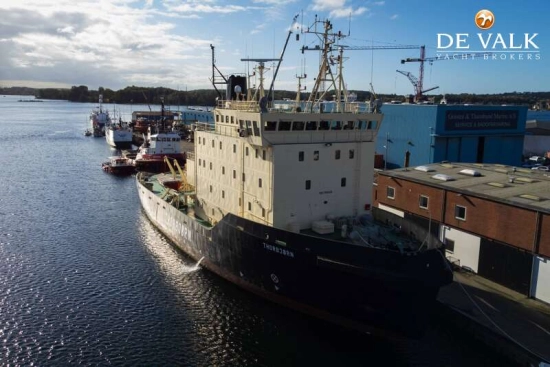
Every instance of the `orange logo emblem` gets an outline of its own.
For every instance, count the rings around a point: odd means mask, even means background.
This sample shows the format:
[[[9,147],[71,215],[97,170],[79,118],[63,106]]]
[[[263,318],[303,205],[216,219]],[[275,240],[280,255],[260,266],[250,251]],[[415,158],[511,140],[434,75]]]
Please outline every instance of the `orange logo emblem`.
[[[475,16],[475,23],[477,27],[483,30],[485,30],[489,29],[493,26],[495,21],[495,17],[493,13],[489,10],[484,9],[477,12]]]

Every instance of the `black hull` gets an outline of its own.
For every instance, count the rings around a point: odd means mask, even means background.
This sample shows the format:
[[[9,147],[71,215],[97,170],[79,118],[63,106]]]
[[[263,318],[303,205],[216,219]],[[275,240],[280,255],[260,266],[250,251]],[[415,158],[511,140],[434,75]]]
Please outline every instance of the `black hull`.
[[[133,144],[132,142],[115,142],[114,144],[114,148],[119,150],[124,149],[131,149]]]
[[[452,281],[452,274],[439,250],[431,250],[409,256],[387,250],[370,248],[322,239],[266,226],[229,214],[214,227],[208,228],[162,200],[138,181],[138,190],[143,209],[153,224],[182,250],[196,260],[202,259],[201,265],[233,283],[275,302],[342,325],[365,331],[392,336],[420,336],[424,330],[433,311],[437,294],[440,287]]]

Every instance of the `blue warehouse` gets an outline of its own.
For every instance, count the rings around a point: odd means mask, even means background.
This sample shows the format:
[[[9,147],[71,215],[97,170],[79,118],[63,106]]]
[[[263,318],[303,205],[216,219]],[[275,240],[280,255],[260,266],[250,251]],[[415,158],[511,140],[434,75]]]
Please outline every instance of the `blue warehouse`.
[[[516,166],[521,166],[525,131],[527,110],[527,106],[437,105],[398,104],[384,104],[382,110],[384,117],[377,139],[376,152],[384,156],[386,169],[420,165],[444,161],[478,163],[497,163]]]

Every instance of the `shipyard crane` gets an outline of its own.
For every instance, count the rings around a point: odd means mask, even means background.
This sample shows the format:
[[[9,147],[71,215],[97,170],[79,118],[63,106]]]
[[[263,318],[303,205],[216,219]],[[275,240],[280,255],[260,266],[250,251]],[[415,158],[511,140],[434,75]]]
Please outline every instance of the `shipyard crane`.
[[[445,54],[445,56],[440,56],[425,58],[425,47],[424,45],[420,47],[420,58],[408,58],[400,60],[402,65],[408,62],[420,62],[419,75],[418,79],[409,72],[397,70],[396,71],[408,77],[415,90],[415,100],[419,101],[423,98],[423,93],[439,88],[438,86],[423,90],[424,68],[424,63],[428,61],[431,65],[435,61],[442,60],[465,59],[473,59],[477,57],[485,57],[483,56],[493,54],[491,53],[468,53],[460,54],[460,58],[456,58],[455,55],[451,56]]]

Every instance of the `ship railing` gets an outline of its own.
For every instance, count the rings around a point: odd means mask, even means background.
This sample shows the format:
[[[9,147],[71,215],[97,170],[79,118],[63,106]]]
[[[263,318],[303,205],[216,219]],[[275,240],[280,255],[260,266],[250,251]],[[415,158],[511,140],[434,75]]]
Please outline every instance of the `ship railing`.
[[[217,100],[217,109],[228,109],[241,111],[254,112],[260,112],[260,107],[257,101],[251,101],[229,100]]]

